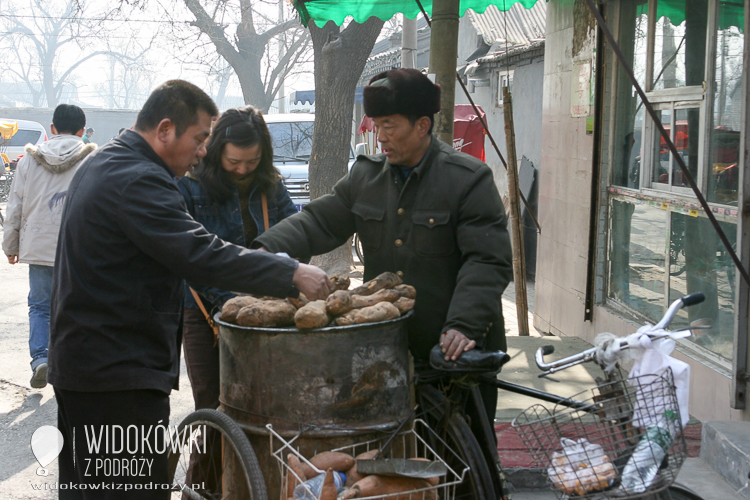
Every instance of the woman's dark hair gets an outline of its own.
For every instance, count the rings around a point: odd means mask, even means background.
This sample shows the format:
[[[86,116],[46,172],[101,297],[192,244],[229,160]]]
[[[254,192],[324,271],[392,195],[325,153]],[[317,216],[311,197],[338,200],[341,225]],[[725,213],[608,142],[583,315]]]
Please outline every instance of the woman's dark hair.
[[[234,187],[231,176],[222,166],[222,154],[224,150],[224,146],[228,143],[240,148],[248,148],[260,144],[261,159],[254,173],[254,182],[259,184],[259,188],[269,196],[273,195],[278,183],[282,179],[280,172],[273,166],[273,151],[270,133],[260,111],[252,106],[227,109],[214,124],[207,146],[207,153],[193,173],[198,180],[208,196],[214,203],[221,204],[231,199],[234,192]]]

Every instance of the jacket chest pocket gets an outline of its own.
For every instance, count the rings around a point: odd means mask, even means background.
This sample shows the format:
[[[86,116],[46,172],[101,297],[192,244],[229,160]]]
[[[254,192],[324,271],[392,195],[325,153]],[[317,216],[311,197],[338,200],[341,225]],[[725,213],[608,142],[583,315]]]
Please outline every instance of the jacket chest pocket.
[[[220,229],[221,220],[218,207],[213,204],[195,204],[195,220],[202,224],[210,233],[217,233]]]
[[[357,217],[356,224],[357,232],[364,248],[374,251],[378,250],[381,246],[383,221],[385,212],[384,209],[360,203],[355,203],[351,210],[353,214]]]
[[[425,257],[444,256],[452,254],[456,249],[456,245],[455,236],[450,221],[450,211],[415,211],[412,216],[413,228],[412,241],[414,241],[414,247],[417,254]]]

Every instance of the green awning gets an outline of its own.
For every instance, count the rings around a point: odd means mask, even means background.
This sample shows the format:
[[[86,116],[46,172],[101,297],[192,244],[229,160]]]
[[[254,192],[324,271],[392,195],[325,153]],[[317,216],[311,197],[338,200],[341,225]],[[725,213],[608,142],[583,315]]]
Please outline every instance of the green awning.
[[[721,0],[719,3],[719,30],[724,30],[733,26],[738,28],[740,32],[744,32],[744,4],[742,0]],[[678,26],[685,21],[686,2],[691,0],[657,0],[657,19],[664,17],[668,18],[673,26]],[[638,7],[639,9],[638,15],[647,14],[648,8],[647,2]]]
[[[338,25],[342,24],[347,16],[352,16],[356,22],[362,23],[373,16],[385,21],[389,19],[398,13],[403,13],[408,19],[413,19],[421,13],[416,0],[372,0],[368,1],[354,0],[294,0],[294,6],[300,15],[302,23],[306,26],[310,20],[315,20],[317,25],[321,26],[330,20]],[[534,6],[538,0],[460,0],[459,15],[463,16],[467,9],[471,9],[478,13],[483,13],[489,5],[496,5],[500,11],[507,11],[515,4],[519,4],[528,9]],[[432,15],[432,0],[422,0],[422,4],[428,14]]]

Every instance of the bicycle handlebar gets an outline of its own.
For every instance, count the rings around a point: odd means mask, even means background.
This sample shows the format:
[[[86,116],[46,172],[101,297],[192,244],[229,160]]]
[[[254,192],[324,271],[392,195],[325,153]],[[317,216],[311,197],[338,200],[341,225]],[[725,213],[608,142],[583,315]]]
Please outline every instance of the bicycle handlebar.
[[[568,357],[548,363],[544,362],[544,356],[554,353],[554,346],[544,346],[537,349],[535,356],[535,361],[540,370],[544,372],[539,376],[542,377],[569,368],[576,365],[596,360],[597,346]],[[671,335],[671,332],[665,332],[664,329],[672,320],[676,314],[681,308],[691,306],[702,302],[706,299],[703,293],[698,292],[693,294],[688,295],[676,300],[672,303],[663,317],[657,324],[650,328],[650,332],[643,332],[653,340],[663,338]],[[624,350],[629,348],[628,343],[622,339],[620,342],[620,349]]]

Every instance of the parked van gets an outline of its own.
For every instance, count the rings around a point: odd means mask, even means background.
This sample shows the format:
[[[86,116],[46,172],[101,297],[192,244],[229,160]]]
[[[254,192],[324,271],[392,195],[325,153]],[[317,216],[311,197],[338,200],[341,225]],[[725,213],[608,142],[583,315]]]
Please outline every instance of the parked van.
[[[0,118],[0,122],[6,123],[9,122],[17,122],[18,126],[17,132],[8,140],[0,138],[0,152],[4,153],[9,157],[10,161],[17,159],[19,155],[25,154],[24,148],[26,144],[38,145],[48,139],[47,133],[44,127],[38,122],[5,118]]]
[[[270,132],[274,154],[273,162],[282,174],[283,181],[290,195],[298,210],[302,209],[310,200],[309,173],[309,162],[311,151],[314,126],[314,114],[300,113],[291,113],[287,114],[267,114],[263,116]],[[354,153],[350,147],[349,169],[353,163]]]

